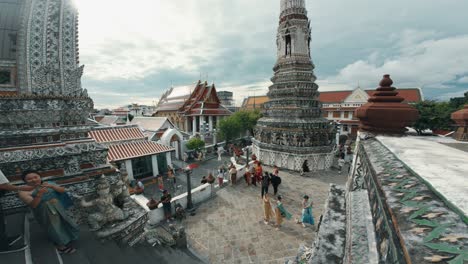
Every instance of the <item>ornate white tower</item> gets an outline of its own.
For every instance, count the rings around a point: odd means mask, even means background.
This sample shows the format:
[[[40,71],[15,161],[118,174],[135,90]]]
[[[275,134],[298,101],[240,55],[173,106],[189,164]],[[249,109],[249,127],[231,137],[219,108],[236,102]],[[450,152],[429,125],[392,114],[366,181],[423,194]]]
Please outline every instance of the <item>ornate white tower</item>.
[[[24,0],[23,9],[23,18],[18,38],[18,69],[19,89],[20,93],[26,93],[50,95],[82,96],[87,94],[81,87],[81,78],[84,66],[79,66],[78,37],[78,12],[71,0]]]
[[[270,80],[274,83],[269,88],[268,96],[270,101],[264,104],[264,117],[259,120],[256,127],[253,148],[255,153],[265,164],[274,165],[293,170],[299,170],[306,159],[313,169],[327,169],[331,164],[332,156],[331,152],[334,144],[334,130],[329,121],[322,117],[321,106],[318,100],[318,88],[313,70],[315,66],[312,62],[310,53],[311,31],[304,0],[281,0],[281,10],[276,40],[277,44],[277,60],[273,69],[274,75]]]

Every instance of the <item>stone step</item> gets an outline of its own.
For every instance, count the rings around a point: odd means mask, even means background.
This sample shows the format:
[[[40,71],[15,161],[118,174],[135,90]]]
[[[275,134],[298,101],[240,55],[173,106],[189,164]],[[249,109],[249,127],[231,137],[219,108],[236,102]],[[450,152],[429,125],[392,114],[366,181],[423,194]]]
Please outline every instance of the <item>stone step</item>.
[[[47,238],[47,234],[43,228],[39,224],[35,219],[31,219],[30,224],[29,232],[30,238],[30,246],[31,252],[32,262],[40,264],[42,263],[53,264],[60,264],[59,257],[55,247]]]

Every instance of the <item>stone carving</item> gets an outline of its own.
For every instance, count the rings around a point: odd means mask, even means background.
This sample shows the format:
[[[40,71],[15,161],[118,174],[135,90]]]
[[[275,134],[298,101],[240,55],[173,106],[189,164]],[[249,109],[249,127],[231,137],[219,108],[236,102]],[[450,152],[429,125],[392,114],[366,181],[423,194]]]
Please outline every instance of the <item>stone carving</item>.
[[[125,220],[128,216],[128,214],[114,204],[112,195],[110,193],[110,186],[107,180],[104,175],[97,181],[96,190],[98,195],[93,201],[87,201],[82,198],[80,203],[82,207],[94,207],[98,210],[96,212],[89,214],[88,218],[88,222],[91,230],[95,231],[100,229],[106,224],[112,222]]]

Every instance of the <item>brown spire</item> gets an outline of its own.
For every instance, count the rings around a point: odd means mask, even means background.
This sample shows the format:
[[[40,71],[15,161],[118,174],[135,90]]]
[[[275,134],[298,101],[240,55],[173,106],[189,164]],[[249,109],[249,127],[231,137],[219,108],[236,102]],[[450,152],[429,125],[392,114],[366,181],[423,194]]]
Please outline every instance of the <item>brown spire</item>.
[[[395,87],[392,87],[393,82],[390,78],[390,75],[386,74],[380,82],[380,86],[368,101],[368,103],[355,110],[355,116],[361,121],[360,130],[380,134],[403,134],[406,130],[405,126],[409,126],[417,120],[419,115],[418,111],[410,105],[403,103],[404,99],[396,94],[398,94]]]
[[[463,109],[460,110],[453,113],[452,112],[451,118],[458,126],[458,128],[454,135],[454,139],[461,141],[468,141],[468,104],[466,104]]]

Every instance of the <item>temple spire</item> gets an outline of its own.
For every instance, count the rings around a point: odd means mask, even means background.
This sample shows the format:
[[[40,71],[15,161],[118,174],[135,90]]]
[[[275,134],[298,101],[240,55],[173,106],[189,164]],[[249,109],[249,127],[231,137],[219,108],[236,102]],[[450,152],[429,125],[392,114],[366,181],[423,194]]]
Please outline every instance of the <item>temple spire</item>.
[[[281,12],[285,11],[286,9],[293,8],[305,8],[305,0],[281,0]]]

